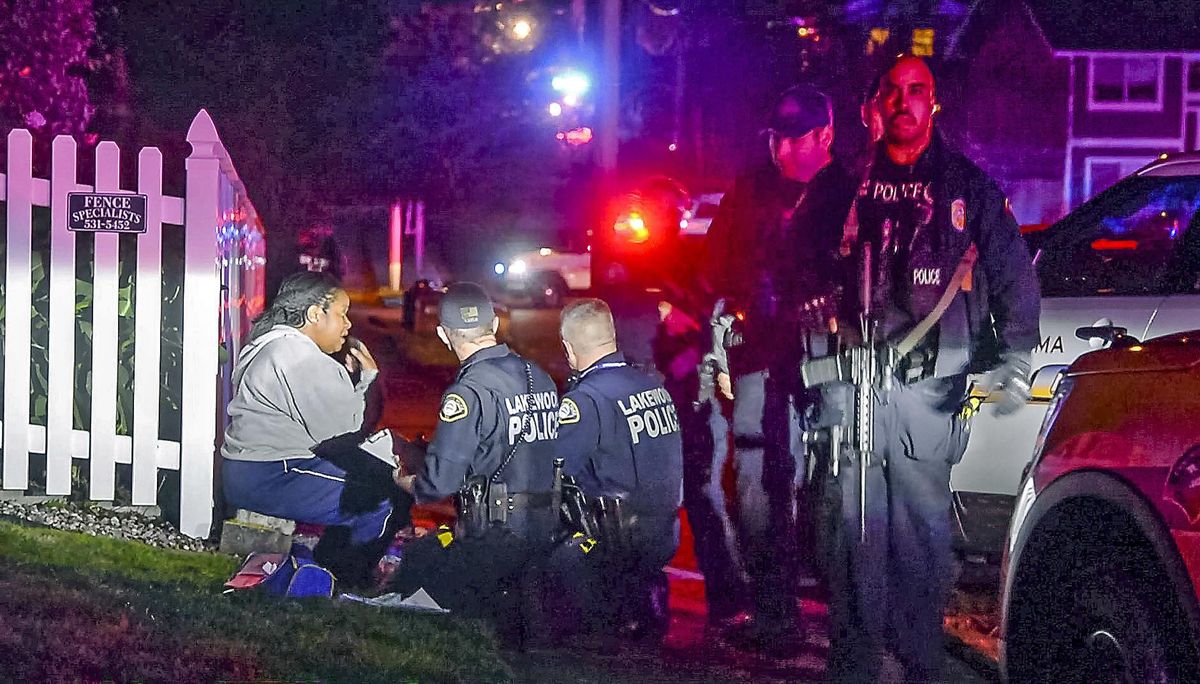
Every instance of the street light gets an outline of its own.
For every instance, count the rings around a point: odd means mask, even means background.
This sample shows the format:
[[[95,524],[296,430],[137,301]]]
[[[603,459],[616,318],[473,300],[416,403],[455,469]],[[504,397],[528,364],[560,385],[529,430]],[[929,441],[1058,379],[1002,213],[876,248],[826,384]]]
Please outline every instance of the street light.
[[[563,108],[561,104],[557,102],[552,102],[547,109],[548,112],[551,117],[557,117],[561,116],[563,112]]]
[[[554,76],[551,82],[551,87],[557,92],[561,93],[566,97],[572,97],[577,100],[581,96],[589,90],[590,84],[587,76],[580,72],[569,72]]]
[[[532,22],[528,19],[523,17],[515,20],[511,26],[511,35],[515,40],[522,41],[530,37],[533,31]]]

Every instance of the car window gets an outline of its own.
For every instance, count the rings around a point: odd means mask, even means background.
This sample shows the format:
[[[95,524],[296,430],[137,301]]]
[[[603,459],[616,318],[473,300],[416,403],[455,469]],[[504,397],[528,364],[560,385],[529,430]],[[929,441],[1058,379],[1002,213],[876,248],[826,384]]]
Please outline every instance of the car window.
[[[699,204],[695,214],[695,218],[700,219],[711,219],[716,216],[719,206],[715,204],[703,202]]]
[[[1200,177],[1135,177],[1127,178],[1079,208],[1049,229],[1039,241],[1041,250],[1038,260],[1038,270],[1044,296],[1131,296],[1175,293],[1194,289],[1200,257]]]

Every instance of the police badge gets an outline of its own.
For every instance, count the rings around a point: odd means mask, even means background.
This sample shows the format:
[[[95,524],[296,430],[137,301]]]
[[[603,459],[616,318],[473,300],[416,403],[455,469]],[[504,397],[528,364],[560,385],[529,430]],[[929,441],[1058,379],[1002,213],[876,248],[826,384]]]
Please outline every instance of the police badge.
[[[468,406],[463,398],[457,394],[452,393],[446,395],[440,410],[439,417],[442,422],[454,422],[467,416],[469,412]]]
[[[961,198],[952,201],[951,210],[951,223],[956,231],[961,232],[965,230],[966,220],[966,216],[965,201]]]
[[[564,398],[560,405],[558,413],[558,419],[560,424],[573,424],[580,422],[580,412],[576,403],[570,398]]]

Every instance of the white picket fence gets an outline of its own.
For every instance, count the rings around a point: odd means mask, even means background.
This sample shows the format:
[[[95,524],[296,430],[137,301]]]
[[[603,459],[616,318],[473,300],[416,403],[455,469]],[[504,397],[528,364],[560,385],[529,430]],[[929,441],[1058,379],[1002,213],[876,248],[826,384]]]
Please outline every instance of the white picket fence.
[[[208,113],[201,110],[193,121],[186,138],[193,150],[186,161],[186,191],[183,199],[162,194],[163,156],[157,148],[143,148],[138,156],[137,193],[147,196],[146,231],[137,237],[133,402],[130,435],[117,434],[119,234],[96,233],[94,254],[91,417],[88,430],[75,429],[72,410],[76,392],[75,375],[76,234],[68,230],[68,192],[133,193],[120,188],[120,152],[115,142],[101,142],[95,150],[95,186],[78,184],[76,143],[67,135],[53,140],[50,179],[32,178],[32,138],[28,130],[14,129],[7,137],[7,173],[0,176],[0,201],[5,201],[7,216],[5,291],[6,314],[3,353],[3,409],[0,488],[24,492],[29,486],[30,453],[46,454],[46,494],[71,495],[73,459],[86,459],[90,500],[113,501],[115,494],[117,464],[132,464],[132,506],[156,506],[159,469],[179,470],[180,529],[192,537],[208,536],[213,517],[215,445],[224,416],[224,394],[228,391],[219,362],[219,344],[235,359],[245,324],[262,304],[264,248],[261,224]],[[185,271],[183,279],[182,429],[179,442],[160,439],[160,355],[162,308],[162,249],[164,228],[185,230]],[[34,206],[50,209],[48,390],[45,425],[30,424],[31,391],[32,215]]]

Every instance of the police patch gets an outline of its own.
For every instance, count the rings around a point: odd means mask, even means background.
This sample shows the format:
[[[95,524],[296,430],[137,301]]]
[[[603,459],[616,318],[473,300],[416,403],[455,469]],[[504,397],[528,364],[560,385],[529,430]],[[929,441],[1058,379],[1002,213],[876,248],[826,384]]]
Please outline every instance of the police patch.
[[[469,412],[468,405],[462,397],[456,394],[450,393],[444,398],[439,415],[440,420],[444,422],[454,422],[467,416]]]
[[[571,398],[564,398],[560,405],[558,413],[558,419],[560,424],[573,424],[580,422],[580,412],[576,403]]]
[[[955,230],[961,232],[965,230],[966,220],[966,216],[965,201],[961,198],[952,201],[951,210],[951,223]]]

